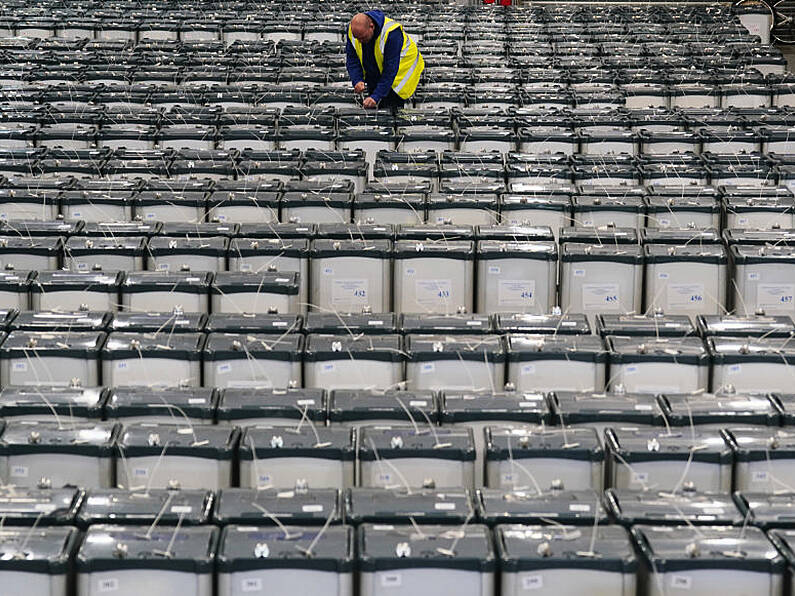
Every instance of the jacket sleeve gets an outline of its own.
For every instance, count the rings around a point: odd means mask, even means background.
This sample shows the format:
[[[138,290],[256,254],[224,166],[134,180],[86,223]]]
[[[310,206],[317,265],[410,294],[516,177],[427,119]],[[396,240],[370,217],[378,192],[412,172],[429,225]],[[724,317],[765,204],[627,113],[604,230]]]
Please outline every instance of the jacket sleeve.
[[[399,27],[390,32],[384,50],[384,57],[383,70],[377,86],[371,96],[376,102],[380,101],[386,97],[389,93],[400,66],[400,56],[403,44],[403,34]]]
[[[364,82],[364,72],[360,61],[352,44],[349,39],[346,42],[346,67],[353,86],[354,86],[359,82]]]

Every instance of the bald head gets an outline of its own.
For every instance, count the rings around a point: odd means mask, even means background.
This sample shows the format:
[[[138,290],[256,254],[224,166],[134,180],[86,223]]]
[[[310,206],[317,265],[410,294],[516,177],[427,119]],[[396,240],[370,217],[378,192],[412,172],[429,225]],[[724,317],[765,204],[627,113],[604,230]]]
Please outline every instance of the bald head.
[[[375,26],[374,23],[370,17],[363,13],[358,13],[351,19],[351,28],[353,36],[363,44],[369,43],[373,35]]]

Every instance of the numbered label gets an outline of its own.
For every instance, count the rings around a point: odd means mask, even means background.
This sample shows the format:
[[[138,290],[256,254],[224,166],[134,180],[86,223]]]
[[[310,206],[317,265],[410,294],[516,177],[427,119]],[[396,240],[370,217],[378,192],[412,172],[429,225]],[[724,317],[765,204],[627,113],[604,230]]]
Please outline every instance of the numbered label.
[[[381,576],[381,587],[386,588],[394,588],[402,586],[402,578],[401,574],[397,573],[383,573]]]
[[[688,576],[678,575],[672,575],[670,583],[671,588],[683,590],[690,590],[692,587],[692,578]]]
[[[543,588],[543,576],[535,574],[533,575],[526,575],[522,577],[521,584],[523,590],[538,590]]]
[[[27,478],[29,473],[29,469],[25,466],[15,465],[11,467],[9,473],[11,477],[18,478]]]
[[[431,307],[436,307],[442,304],[446,304],[452,299],[453,295],[452,281],[448,279],[418,279],[415,283],[415,297],[418,304]]]
[[[530,307],[535,305],[535,280],[500,280],[498,283],[498,305],[503,306]]]
[[[105,578],[98,581],[98,590],[101,592],[108,592],[117,591],[119,588],[119,584],[118,579],[114,578]]]
[[[246,578],[241,580],[241,592],[259,592],[263,590],[262,581],[260,578]]]
[[[795,308],[795,284],[785,284],[765,283],[757,285],[757,294],[756,307],[764,310],[768,313],[791,313]]]
[[[364,306],[369,305],[369,284],[367,279],[333,279],[331,285],[331,304],[335,309],[344,308],[359,311]]]
[[[757,470],[752,472],[752,482],[757,483],[767,483],[769,480],[769,473],[765,470]]]
[[[619,311],[621,299],[620,292],[620,286],[616,283],[590,283],[582,285],[583,307],[584,311],[608,312]]]
[[[706,301],[704,284],[672,284],[667,285],[666,289],[667,303],[668,309],[695,311],[703,310]]]

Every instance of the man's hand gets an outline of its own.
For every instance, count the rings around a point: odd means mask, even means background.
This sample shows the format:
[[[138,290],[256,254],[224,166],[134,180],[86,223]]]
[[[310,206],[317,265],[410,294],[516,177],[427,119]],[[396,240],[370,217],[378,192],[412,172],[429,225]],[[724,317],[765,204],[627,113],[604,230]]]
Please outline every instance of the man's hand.
[[[367,109],[370,109],[377,108],[377,102],[371,97],[367,97],[363,102],[363,107]]]
[[[354,87],[354,92],[358,94],[363,93],[365,89],[365,83],[362,81],[358,81]]]

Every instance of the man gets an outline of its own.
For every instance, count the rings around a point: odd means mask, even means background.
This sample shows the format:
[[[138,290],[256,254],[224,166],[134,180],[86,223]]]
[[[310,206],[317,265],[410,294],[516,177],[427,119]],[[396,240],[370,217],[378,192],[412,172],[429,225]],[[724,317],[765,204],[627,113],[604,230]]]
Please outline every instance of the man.
[[[404,32],[401,24],[385,17],[381,10],[372,10],[365,13],[355,14],[348,27],[346,52],[347,56],[347,69],[356,93],[363,93],[367,88],[368,97],[363,101],[363,106],[369,109],[379,107],[402,107],[407,99],[415,92],[424,66],[424,61],[415,42]]]

